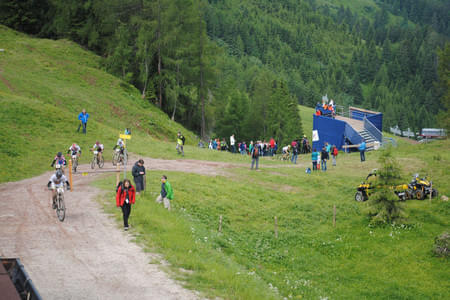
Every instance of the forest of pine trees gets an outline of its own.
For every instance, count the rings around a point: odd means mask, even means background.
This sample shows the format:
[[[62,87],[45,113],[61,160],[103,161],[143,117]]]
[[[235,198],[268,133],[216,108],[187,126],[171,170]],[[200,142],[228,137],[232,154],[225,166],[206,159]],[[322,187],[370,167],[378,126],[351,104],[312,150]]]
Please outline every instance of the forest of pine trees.
[[[448,122],[448,59],[450,28],[448,15],[449,1],[407,0],[381,0],[375,7],[367,7],[363,13],[350,7],[338,6],[332,1],[317,2],[312,0],[287,0],[281,1],[259,0],[69,0],[65,1],[47,0],[3,0],[0,5],[0,19],[2,23],[15,29],[41,37],[70,39],[90,49],[103,57],[102,64],[106,70],[132,84],[141,91],[143,101],[149,101],[160,107],[172,118],[205,137],[210,135],[225,136],[235,133],[238,139],[268,138],[272,136],[281,141],[299,137],[302,133],[297,104],[313,106],[327,93],[339,105],[353,105],[384,112],[384,128],[397,125],[402,129],[411,128],[414,132],[426,127],[445,126]]]

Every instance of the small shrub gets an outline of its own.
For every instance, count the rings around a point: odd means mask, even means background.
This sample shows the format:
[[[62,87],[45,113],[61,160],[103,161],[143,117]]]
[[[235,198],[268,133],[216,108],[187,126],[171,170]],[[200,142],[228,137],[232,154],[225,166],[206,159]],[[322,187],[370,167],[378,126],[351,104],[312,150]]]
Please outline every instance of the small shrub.
[[[448,257],[449,255],[450,235],[448,232],[445,232],[439,236],[435,238],[435,242],[433,250],[433,252],[436,256],[441,257]]]
[[[398,220],[400,220],[403,214],[402,204],[400,203],[399,199],[392,189],[393,186],[399,184],[401,179],[399,165],[393,156],[390,148],[387,148],[379,157],[378,162],[383,166],[377,170],[377,190],[370,198],[368,203],[369,205],[369,216],[371,219],[371,223],[376,225],[387,224],[391,224]]]

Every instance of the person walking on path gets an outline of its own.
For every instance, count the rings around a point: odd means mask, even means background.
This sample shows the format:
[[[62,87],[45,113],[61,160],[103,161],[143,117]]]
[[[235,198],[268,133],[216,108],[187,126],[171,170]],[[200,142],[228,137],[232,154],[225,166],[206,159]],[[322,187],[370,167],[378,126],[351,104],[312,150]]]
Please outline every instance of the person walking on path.
[[[183,157],[184,155],[184,149],[185,137],[181,134],[180,130],[177,135],[177,142],[176,149],[178,154],[182,154]]]
[[[329,155],[327,150],[326,147],[324,147],[322,148],[321,157],[321,167],[322,171],[326,171],[327,169],[327,160],[329,159]]]
[[[236,143],[234,134],[233,133],[230,137],[230,141],[231,149],[232,153],[236,153],[236,149],[235,144]]]
[[[83,128],[83,133],[86,134],[87,130],[87,123],[89,118],[89,114],[87,113],[85,109],[83,109],[81,113],[78,115],[78,119],[80,122],[79,126],[78,127],[77,132],[79,132],[81,127]]]
[[[144,177],[146,173],[145,171],[144,162],[141,158],[135,164],[132,169],[132,176],[133,176],[136,188],[136,193],[139,195],[141,191],[143,191],[145,187],[144,186]]]
[[[128,220],[131,212],[131,205],[136,203],[135,202],[135,193],[136,195],[135,189],[131,184],[130,180],[126,179],[125,179],[122,184],[118,187],[116,195],[116,205],[117,207],[121,207],[123,213],[124,229],[126,232],[129,228]]]
[[[365,160],[365,156],[366,144],[364,140],[363,140],[361,144],[360,144],[358,149],[360,152],[360,158],[361,162],[364,162]]]
[[[317,169],[317,162],[319,154],[314,147],[312,154],[311,155],[312,161],[313,171],[316,171]]]
[[[336,146],[334,144],[332,147],[332,165],[335,166],[336,166],[336,158],[338,154],[338,150]]]
[[[256,166],[255,170],[258,170],[259,158],[260,153],[261,151],[260,142],[258,141],[253,147],[251,153],[252,160],[251,165],[251,169],[253,169],[255,164],[256,164]]]
[[[166,175],[163,175],[161,179],[161,191],[156,200],[157,203],[163,203],[165,208],[169,210],[170,211],[171,210],[171,206],[170,202],[173,198],[173,191],[171,185],[168,181]]]

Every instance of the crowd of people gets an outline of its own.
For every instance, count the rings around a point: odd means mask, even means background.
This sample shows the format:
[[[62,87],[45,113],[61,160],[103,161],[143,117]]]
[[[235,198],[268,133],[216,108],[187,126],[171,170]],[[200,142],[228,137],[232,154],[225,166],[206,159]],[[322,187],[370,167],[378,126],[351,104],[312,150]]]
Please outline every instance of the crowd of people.
[[[278,144],[273,137],[268,142],[265,140],[250,141],[247,145],[247,141],[243,141],[236,143],[236,140],[234,134],[229,137],[229,144],[225,138],[220,139],[218,138],[209,140],[208,148],[211,150],[224,151],[228,151],[232,153],[239,153],[242,155],[251,155],[254,148],[257,146],[259,151],[259,156],[274,156],[278,154],[279,148]],[[293,140],[290,144],[281,148],[281,154],[284,155],[289,154],[289,158],[294,155],[310,153],[311,151],[311,147],[309,141],[305,135],[300,139]],[[203,147],[203,143],[199,143],[199,147]]]
[[[315,114],[318,116],[324,116],[328,117],[335,118],[336,112],[336,106],[333,99],[332,98],[329,102],[327,96],[324,96],[322,99],[322,105],[318,102],[316,105],[315,110]]]
[[[335,145],[331,145],[327,142],[325,142],[325,144],[320,152],[315,148],[314,147],[313,151],[311,155],[312,163],[312,171],[316,171],[321,169],[323,171],[327,171],[327,162],[332,156],[332,165],[336,167],[338,153],[339,153],[337,148]]]

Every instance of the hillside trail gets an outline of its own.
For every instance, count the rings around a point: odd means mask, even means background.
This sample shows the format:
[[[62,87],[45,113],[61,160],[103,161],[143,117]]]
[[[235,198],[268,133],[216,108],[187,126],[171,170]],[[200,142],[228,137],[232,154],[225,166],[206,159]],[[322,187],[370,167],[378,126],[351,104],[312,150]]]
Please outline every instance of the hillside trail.
[[[156,254],[144,253],[140,247],[131,241],[133,235],[118,228],[114,220],[104,213],[102,207],[94,198],[103,192],[89,184],[114,170],[112,163],[105,163],[104,169],[95,168],[95,174],[88,165],[80,165],[74,179],[74,192],[65,192],[66,218],[63,223],[57,219],[55,211],[51,207],[50,193],[45,186],[53,172],[48,172],[39,176],[17,182],[0,184],[0,192],[3,198],[0,202],[0,256],[20,258],[43,299],[199,299],[198,293],[185,289],[172,279],[155,264],[150,264],[153,258],[161,258]],[[183,160],[166,160],[145,158],[147,169],[193,172],[205,175],[219,175],[228,164]],[[130,159],[128,166],[130,171],[134,160]],[[91,172],[85,176],[81,176],[82,172]]]
[[[80,165],[73,179],[74,190],[65,192],[66,218],[63,223],[57,219],[55,211],[51,207],[50,193],[45,186],[53,172],[48,172],[36,177],[16,182],[0,184],[0,192],[3,198],[0,202],[0,257],[19,257],[35,284],[43,299],[199,299],[198,293],[185,289],[177,282],[173,280],[155,264],[149,264],[153,259],[162,260],[158,254],[144,253],[142,249],[132,241],[133,235],[119,228],[116,222],[105,213],[95,197],[105,192],[89,184],[103,176],[114,174],[115,169],[109,161],[102,169],[91,170],[89,165]],[[231,175],[226,169],[249,166],[250,165],[184,159],[174,160],[155,159],[131,154],[126,169],[130,171],[137,158],[143,158],[147,170],[175,171],[195,173],[208,176]]]

